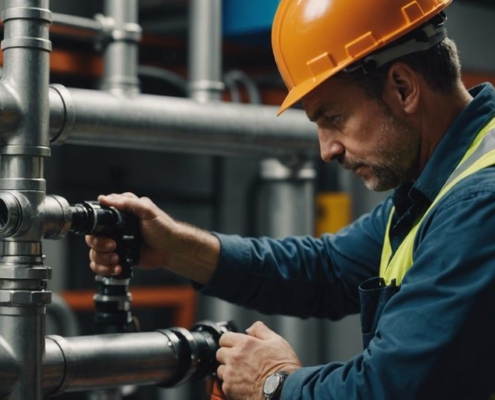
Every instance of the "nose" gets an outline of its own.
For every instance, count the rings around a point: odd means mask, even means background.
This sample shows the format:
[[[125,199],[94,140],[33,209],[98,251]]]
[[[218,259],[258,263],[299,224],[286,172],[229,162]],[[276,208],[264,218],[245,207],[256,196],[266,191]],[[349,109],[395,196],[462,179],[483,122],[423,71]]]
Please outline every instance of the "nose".
[[[320,147],[320,154],[323,161],[329,162],[340,157],[344,155],[345,151],[345,147],[340,141],[336,140],[333,134],[325,129],[320,128],[318,131],[318,135]]]

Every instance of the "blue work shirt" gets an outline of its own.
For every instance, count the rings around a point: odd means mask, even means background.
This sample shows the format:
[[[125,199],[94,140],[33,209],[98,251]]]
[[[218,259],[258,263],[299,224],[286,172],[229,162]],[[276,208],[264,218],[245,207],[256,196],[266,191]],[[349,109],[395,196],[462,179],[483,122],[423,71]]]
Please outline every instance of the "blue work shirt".
[[[295,399],[487,399],[495,390],[495,169],[491,167],[477,172],[460,182],[440,201],[421,226],[415,239],[414,262],[403,280],[400,291],[392,297],[383,310],[376,332],[367,349],[345,363],[333,362],[325,365],[301,368],[288,377],[282,393],[282,400]],[[490,84],[483,84],[471,90],[474,100],[455,120],[440,142],[419,178],[413,185],[404,184],[371,212],[334,235],[327,234],[318,239],[311,237],[290,237],[278,240],[267,238],[242,238],[238,236],[217,234],[221,242],[221,252],[218,267],[209,284],[201,289],[203,293],[270,314],[276,314],[337,319],[360,311],[358,287],[365,280],[378,275],[384,235],[392,206],[396,207],[390,237],[394,251],[410,230],[414,221],[428,208],[479,132],[495,115],[495,90]]]

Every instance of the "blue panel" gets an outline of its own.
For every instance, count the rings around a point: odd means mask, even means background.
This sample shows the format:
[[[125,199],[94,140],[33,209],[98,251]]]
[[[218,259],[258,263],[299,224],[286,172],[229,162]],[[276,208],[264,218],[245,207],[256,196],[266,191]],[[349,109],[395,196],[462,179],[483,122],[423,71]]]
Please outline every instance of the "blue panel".
[[[268,46],[270,42],[270,37],[271,27],[276,10],[280,0],[223,0],[223,33],[226,38],[235,38],[247,41],[256,40],[266,41]]]

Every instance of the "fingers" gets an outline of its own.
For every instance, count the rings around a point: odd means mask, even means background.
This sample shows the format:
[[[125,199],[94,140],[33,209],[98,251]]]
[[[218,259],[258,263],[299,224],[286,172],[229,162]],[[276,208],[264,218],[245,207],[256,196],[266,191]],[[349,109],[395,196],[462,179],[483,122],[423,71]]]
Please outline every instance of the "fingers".
[[[135,215],[142,220],[152,219],[160,212],[159,208],[147,197],[138,198],[135,194],[128,192],[122,194],[98,195],[98,200],[102,205],[115,208],[121,211],[125,211]]]
[[[117,264],[113,265],[105,265],[97,264],[94,262],[90,262],[90,267],[97,275],[106,276],[115,276],[120,275],[122,271],[122,267],[121,266]]]
[[[232,332],[226,332],[220,337],[219,344],[222,347],[234,347],[234,346],[242,341],[245,341],[246,336],[244,334]]]
[[[261,321],[257,321],[250,327],[246,330],[246,333],[250,336],[252,336],[262,340],[267,340],[278,336],[280,336],[270,329],[263,323]]]
[[[121,273],[122,269],[119,264],[119,257],[114,251],[116,247],[115,241],[111,239],[103,237],[98,237],[91,235],[87,235],[85,238],[86,243],[91,248],[89,253],[90,263],[90,267],[96,274],[106,276],[118,275]]]
[[[96,251],[103,252],[107,252],[115,250],[116,246],[116,242],[112,239],[105,237],[100,237],[92,235],[86,235],[85,238],[86,244],[90,247]]]

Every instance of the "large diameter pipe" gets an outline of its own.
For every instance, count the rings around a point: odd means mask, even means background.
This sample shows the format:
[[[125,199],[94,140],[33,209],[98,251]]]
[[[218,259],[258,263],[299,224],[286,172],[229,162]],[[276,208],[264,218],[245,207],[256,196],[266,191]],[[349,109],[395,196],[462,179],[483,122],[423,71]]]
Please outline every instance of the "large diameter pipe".
[[[156,332],[120,335],[116,334],[64,338],[59,336],[47,336],[46,341],[46,352],[43,385],[45,394],[61,393],[69,391],[82,391],[136,384],[141,385],[154,384],[168,380],[177,370],[179,362],[176,352],[170,340],[166,335]]]
[[[50,92],[50,113],[52,144],[67,143],[81,145],[201,154],[251,156],[288,158],[297,157],[306,158],[318,154],[318,144],[316,130],[302,111],[289,110],[280,117],[276,117],[277,108],[270,106],[244,105],[227,103],[200,103],[187,99],[148,95],[143,95],[130,99],[104,92],[81,89],[69,89],[55,84]]]
[[[222,334],[233,327],[227,323],[214,323],[205,321],[194,326],[190,331],[183,328],[173,328],[152,332],[109,334],[63,338],[55,335],[46,337],[46,352],[43,367],[43,390],[46,395],[57,395],[67,392],[96,390],[127,385],[159,385],[165,387],[172,387],[190,380],[198,380],[213,374],[217,368],[216,354],[219,339]]]

